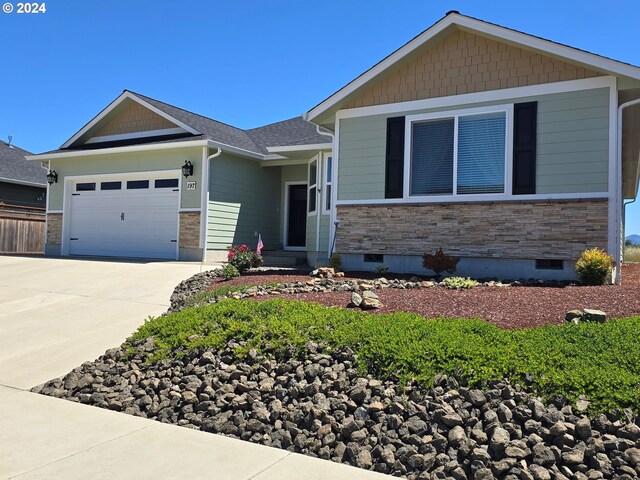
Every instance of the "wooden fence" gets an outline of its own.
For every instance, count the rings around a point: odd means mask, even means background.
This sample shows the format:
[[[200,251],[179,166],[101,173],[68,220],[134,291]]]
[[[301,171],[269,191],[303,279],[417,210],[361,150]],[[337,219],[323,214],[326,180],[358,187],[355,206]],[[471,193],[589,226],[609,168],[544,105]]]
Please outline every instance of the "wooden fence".
[[[4,204],[0,203],[0,254],[10,254],[14,253],[29,254],[43,254],[45,244],[46,218],[45,209],[41,208],[17,206]]]

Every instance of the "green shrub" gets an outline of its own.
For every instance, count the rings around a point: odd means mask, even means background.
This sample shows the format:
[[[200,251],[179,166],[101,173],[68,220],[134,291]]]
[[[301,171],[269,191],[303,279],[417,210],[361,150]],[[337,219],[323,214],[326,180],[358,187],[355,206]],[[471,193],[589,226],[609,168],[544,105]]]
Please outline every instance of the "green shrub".
[[[442,282],[447,289],[455,289],[457,290],[462,289],[469,289],[477,286],[478,282],[469,278],[457,277],[446,277]]]
[[[240,273],[237,267],[232,264],[228,263],[223,267],[222,271],[222,275],[225,280],[230,280],[232,279],[240,276]]]
[[[455,273],[459,261],[459,257],[452,256],[445,254],[441,247],[433,254],[427,253],[423,254],[423,267],[434,272],[437,279],[439,279],[444,271],[450,274]]]
[[[513,331],[503,330],[480,320],[426,319],[416,314],[401,312],[371,315],[363,312],[302,302],[276,299],[262,302],[227,300],[150,319],[142,325],[129,341],[141,341],[153,335],[156,345],[152,361],[183,355],[208,347],[223,348],[231,339],[241,345],[234,352],[239,359],[245,357],[251,347],[284,362],[291,355],[300,356],[309,341],[325,343],[331,349],[349,346],[358,356],[357,368],[362,375],[370,374],[379,379],[400,382],[413,381],[430,388],[436,374],[455,375],[473,385],[483,386],[489,380],[506,378],[515,383],[527,382],[543,398],[560,393],[575,402],[582,394],[591,401],[590,410],[595,413],[628,407],[640,412],[640,316],[609,321],[604,324],[590,323],[554,325]]]
[[[329,260],[328,265],[329,267],[334,268],[335,272],[341,270],[342,264],[341,256],[338,254],[332,254]]]
[[[255,268],[261,265],[263,262],[262,256],[251,250],[247,245],[244,244],[239,246],[231,246],[227,247],[228,253],[227,257],[228,263],[234,266],[241,274],[250,268]]]
[[[373,270],[374,273],[381,275],[388,273],[389,269],[389,267],[384,265],[378,265],[380,266],[376,266]]]
[[[607,254],[603,249],[593,248],[583,251],[576,263],[576,272],[580,281],[588,285],[603,285],[611,275],[611,271],[614,263],[613,257]]]

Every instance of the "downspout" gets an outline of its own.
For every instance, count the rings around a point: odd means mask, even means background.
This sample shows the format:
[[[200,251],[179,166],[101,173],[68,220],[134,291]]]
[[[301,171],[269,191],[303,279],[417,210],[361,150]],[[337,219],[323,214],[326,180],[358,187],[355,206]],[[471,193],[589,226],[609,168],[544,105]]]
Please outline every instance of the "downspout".
[[[222,149],[218,146],[216,152],[210,155],[205,157],[209,147],[205,147],[203,150],[203,180],[202,219],[202,246],[203,250],[202,263],[206,262],[207,252],[207,238],[208,220],[209,188],[210,182],[209,175],[209,166],[212,159],[217,157],[222,154]]]
[[[332,177],[331,181],[332,187],[332,198],[335,197],[335,193],[337,188],[337,184],[336,180],[337,176],[337,170],[335,144],[335,134],[321,130],[321,126],[316,124],[316,129],[318,134],[330,137],[332,145]],[[331,257],[333,252],[332,236],[335,244],[335,226],[334,228],[336,211],[333,198],[331,200],[330,220],[328,244],[328,253],[327,251],[328,261]],[[318,214],[318,225],[317,230],[319,233],[319,221],[320,217]],[[322,212],[322,206],[321,204],[319,212]],[[319,250],[319,244],[317,246]],[[326,188],[325,193],[326,195]]]
[[[616,253],[615,258],[616,268],[615,283],[619,285],[621,282],[621,273],[622,249],[620,245],[621,241],[621,231],[622,223],[618,224],[621,218],[621,213],[624,214],[624,207],[621,209],[622,199],[622,128],[623,112],[628,107],[640,104],[640,98],[623,103],[618,108],[617,131],[617,154],[616,177],[616,210],[616,224],[617,226],[615,234],[616,246]]]

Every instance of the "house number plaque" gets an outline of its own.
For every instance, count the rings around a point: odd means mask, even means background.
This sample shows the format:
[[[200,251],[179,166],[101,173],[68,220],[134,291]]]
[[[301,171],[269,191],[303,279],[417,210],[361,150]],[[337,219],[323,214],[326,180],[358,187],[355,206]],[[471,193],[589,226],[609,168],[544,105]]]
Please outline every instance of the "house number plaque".
[[[188,181],[187,184],[187,190],[196,190],[196,181]]]

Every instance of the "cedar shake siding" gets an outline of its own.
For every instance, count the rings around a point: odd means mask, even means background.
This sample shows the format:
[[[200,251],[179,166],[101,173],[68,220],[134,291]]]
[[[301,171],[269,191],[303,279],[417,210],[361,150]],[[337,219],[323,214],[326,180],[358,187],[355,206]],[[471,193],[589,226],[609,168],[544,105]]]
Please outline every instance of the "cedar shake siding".
[[[466,257],[525,259],[558,259],[575,261],[583,250],[594,247],[607,249],[607,200],[580,200],[556,201],[529,201],[470,203],[338,206],[337,214],[341,224],[336,233],[336,252],[342,254],[357,254],[420,255],[441,248],[448,254]]]
[[[176,128],[176,125],[168,120],[136,102],[130,101],[101,128],[92,135],[96,137],[158,130]]]
[[[487,38],[461,31],[457,31],[436,45],[419,54],[416,59],[403,66],[370,88],[357,98],[349,102],[344,108],[352,108],[393,103],[486,91],[595,77],[601,75],[596,72]]]

